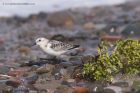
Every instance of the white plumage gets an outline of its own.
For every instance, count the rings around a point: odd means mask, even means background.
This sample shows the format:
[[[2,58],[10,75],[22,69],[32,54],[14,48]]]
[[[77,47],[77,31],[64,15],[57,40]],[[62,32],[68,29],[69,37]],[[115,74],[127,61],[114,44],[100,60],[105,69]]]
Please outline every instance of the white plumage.
[[[45,38],[41,37],[41,38],[36,39],[36,45],[39,45],[41,49],[42,47],[43,51],[44,51],[49,54],[51,55],[58,56],[59,56],[69,51],[79,47],[79,45],[75,45],[69,44],[59,41],[53,40],[49,40]]]

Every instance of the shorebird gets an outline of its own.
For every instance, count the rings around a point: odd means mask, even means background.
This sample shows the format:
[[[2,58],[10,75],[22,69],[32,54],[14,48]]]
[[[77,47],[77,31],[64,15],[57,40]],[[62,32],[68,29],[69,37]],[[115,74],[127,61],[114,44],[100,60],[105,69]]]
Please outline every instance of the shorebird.
[[[66,43],[60,41],[54,40],[50,40],[43,37],[39,37],[41,38],[37,38],[35,42],[36,44],[37,45],[44,51],[50,55],[52,55],[58,57],[62,55],[65,55],[65,53],[68,53],[66,52],[71,51],[75,49],[79,48],[79,45],[75,45]]]

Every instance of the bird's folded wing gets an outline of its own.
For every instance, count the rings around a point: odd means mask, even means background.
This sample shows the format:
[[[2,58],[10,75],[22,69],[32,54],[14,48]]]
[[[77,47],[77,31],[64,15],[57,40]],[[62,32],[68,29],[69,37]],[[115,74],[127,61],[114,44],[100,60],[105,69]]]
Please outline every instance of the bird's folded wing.
[[[74,45],[61,42],[62,41],[51,40],[49,43],[51,44],[50,48],[51,48],[55,51],[62,51],[65,50],[63,51],[74,49],[76,47]]]

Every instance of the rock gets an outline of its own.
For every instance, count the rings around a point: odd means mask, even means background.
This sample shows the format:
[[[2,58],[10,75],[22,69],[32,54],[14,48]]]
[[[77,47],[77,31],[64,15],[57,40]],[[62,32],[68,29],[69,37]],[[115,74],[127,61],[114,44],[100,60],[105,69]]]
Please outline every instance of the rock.
[[[4,66],[0,66],[0,72],[1,74],[5,74],[9,72],[10,71],[10,67],[8,66],[2,65]]]
[[[0,46],[1,46],[5,43],[5,39],[1,37],[0,38]]]
[[[74,89],[73,93],[89,93],[88,89],[83,87],[78,87]]]
[[[94,60],[96,58],[93,56],[86,56],[82,57],[81,61],[82,59],[82,63],[85,63],[83,64],[88,63]]]
[[[94,23],[90,22],[86,23],[83,25],[83,27],[86,31],[87,30],[93,30],[95,27]]]
[[[31,65],[30,71],[36,71],[39,67],[40,66],[34,65],[32,67]]]
[[[59,73],[55,73],[54,78],[55,76],[55,80],[60,80],[62,77],[63,76]]]
[[[61,70],[60,68],[60,73],[62,76],[66,76],[67,74],[67,69],[62,68]]]
[[[78,66],[76,67],[75,67],[71,76],[74,78],[76,78],[79,79],[77,78],[82,79],[83,77],[83,71],[82,66]]]
[[[83,65],[83,63],[79,60],[75,61],[71,61],[69,62],[73,64],[73,66],[79,65]]]
[[[111,85],[121,87],[129,87],[129,85],[130,87],[129,82],[125,81],[119,81],[121,82],[117,81],[119,82],[115,82]]]
[[[20,47],[18,50],[18,52],[24,55],[28,55],[30,52],[30,48],[26,47]]]
[[[54,67],[55,66],[50,64],[46,64],[42,66],[35,71],[39,74],[41,74],[51,72],[53,71]]]
[[[65,27],[70,27],[74,25],[74,19],[72,15],[70,13],[66,12],[54,12],[56,13],[49,14],[47,19],[48,21],[48,25],[52,27],[62,27],[67,26]]]
[[[132,85],[132,89],[135,91],[140,91],[140,81],[139,80],[135,80],[137,81],[134,81]]]
[[[59,85],[56,89],[54,93],[71,93],[73,92],[70,92],[70,88],[68,86],[62,85],[60,87]]]
[[[42,74],[39,74],[39,78],[37,79],[36,83],[41,84],[45,84],[52,80],[54,80],[53,75],[52,77],[51,73],[46,73]]]
[[[98,85],[95,81],[94,83],[92,82],[88,82],[87,85],[88,89],[90,93],[102,93],[104,85],[103,87],[103,84],[99,83]]]
[[[64,80],[60,83],[63,85],[68,85],[66,86],[71,87],[75,86],[75,83],[76,85],[75,79],[66,79],[68,80]]]
[[[11,70],[7,73],[9,76],[18,77],[22,77],[27,71],[27,69],[14,69],[16,70]]]
[[[6,85],[11,86],[15,88],[19,86],[21,83],[19,80],[10,80],[6,82]]]
[[[122,93],[122,88],[121,87],[113,86],[108,86],[110,87],[105,87],[103,91],[103,93]]]
[[[86,87],[87,86],[85,82],[84,81],[80,81],[79,83],[78,81],[76,85],[80,87]]]
[[[29,93],[39,93],[37,91],[33,90],[29,90]],[[42,92],[41,91],[41,93],[42,93]]]
[[[69,67],[74,65],[70,62],[61,62],[60,65],[64,67]]]
[[[63,85],[67,85],[65,86],[71,87],[71,85],[69,84],[70,83],[64,80],[60,83]]]
[[[34,65],[41,66],[47,63],[47,61],[43,61],[39,60],[40,61],[36,60],[38,61],[29,60],[31,61],[24,63],[20,65],[21,67],[28,66],[33,66]]]
[[[3,93],[13,93],[13,87],[5,85],[6,84],[0,84],[0,92]]]
[[[25,84],[27,83],[28,84],[35,84],[37,79],[40,77],[36,74],[32,74],[34,75],[31,75],[22,79]]]
[[[55,75],[54,73],[56,79],[66,78],[70,78],[70,74],[66,71],[68,70],[64,68],[59,68],[59,70],[55,71]]]
[[[29,93],[29,88],[27,88],[24,86],[19,86],[19,87],[14,89],[14,93]]]
[[[135,23],[127,25],[125,29],[123,30],[121,34],[127,37],[129,36],[130,38],[130,36],[135,37],[139,37],[140,35],[140,30],[139,32],[140,27],[140,23],[138,22]]]

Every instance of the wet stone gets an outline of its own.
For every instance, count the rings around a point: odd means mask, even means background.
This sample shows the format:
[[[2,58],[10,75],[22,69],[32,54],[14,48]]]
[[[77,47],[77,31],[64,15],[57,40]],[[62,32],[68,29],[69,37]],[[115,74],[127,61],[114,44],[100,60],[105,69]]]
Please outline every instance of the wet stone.
[[[136,81],[134,81],[132,87],[133,90],[136,91],[140,91],[140,81],[138,80]]]
[[[15,77],[19,77],[23,76],[26,72],[27,68],[26,70],[24,69],[16,69],[14,70],[10,70],[7,74],[10,76]]]
[[[103,89],[103,86],[101,85],[96,84],[92,83],[93,84],[88,84],[87,86],[89,90],[90,93],[102,93]]]
[[[13,87],[5,85],[6,84],[0,84],[0,93],[12,93],[13,89]]]
[[[60,85],[62,86],[58,86],[55,91],[54,93],[71,93],[69,91],[69,87],[65,85]]]
[[[14,89],[14,93],[28,93],[29,91],[29,89],[24,86],[19,86],[19,87]]]
[[[63,85],[67,85],[69,87],[73,87],[77,84],[76,83],[74,79],[66,79],[68,80],[64,80],[60,83]]]
[[[11,86],[16,88],[17,87],[21,84],[21,82],[17,80],[10,80],[6,82],[6,85]]]
[[[88,89],[84,87],[78,87],[74,89],[73,93],[89,93]]]
[[[72,66],[74,65],[70,62],[61,62],[60,64],[61,66],[66,67]]]
[[[55,73],[54,78],[55,76],[55,80],[60,80],[62,77],[63,76],[59,73]]]
[[[62,85],[66,85],[66,86],[70,87],[72,86],[68,83],[70,82],[68,82],[64,80],[64,81],[61,82]]]
[[[103,91],[103,93],[122,93],[122,88],[121,87],[113,86],[108,86],[110,87],[105,87]]]
[[[80,87],[86,87],[87,86],[85,82],[81,81],[76,84],[76,85]]]
[[[71,61],[70,64],[71,62],[74,66],[77,65],[82,65],[83,63],[79,60],[75,61]]]
[[[125,87],[129,87],[129,82],[125,81],[119,81],[112,84],[114,86]]]
[[[37,91],[33,90],[29,90],[29,93],[37,93]]]
[[[3,74],[8,73],[10,71],[10,67],[6,66],[2,66],[1,68],[0,66],[0,73]]]
[[[50,64],[46,64],[42,66],[35,71],[39,74],[41,74],[51,72],[53,71],[54,67],[55,66]]]
[[[32,74],[34,75],[31,75],[22,79],[24,83],[30,84],[34,84],[39,77],[37,74]]]

